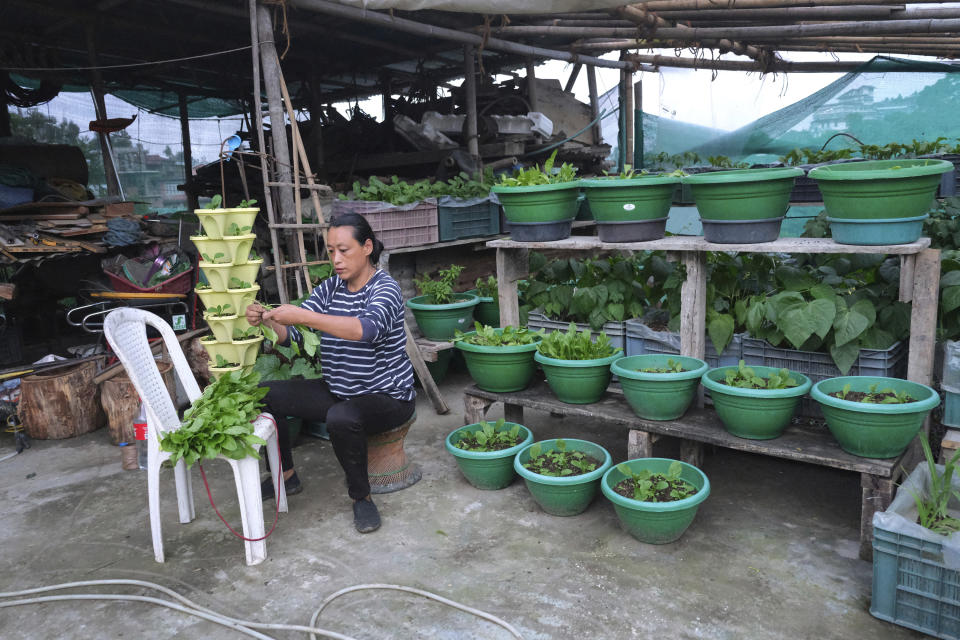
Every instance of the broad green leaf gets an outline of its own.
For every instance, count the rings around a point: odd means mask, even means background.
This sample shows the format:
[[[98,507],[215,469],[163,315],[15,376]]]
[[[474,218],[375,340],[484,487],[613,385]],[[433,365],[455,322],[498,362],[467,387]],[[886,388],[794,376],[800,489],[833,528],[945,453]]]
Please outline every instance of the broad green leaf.
[[[712,318],[707,325],[707,330],[711,340],[718,354],[722,354],[732,338],[734,330],[734,320],[732,316],[728,314],[724,314],[714,313]]]
[[[806,306],[810,315],[814,325],[814,331],[821,339],[825,337],[832,327],[836,316],[836,306],[831,298],[825,298],[815,299]]]
[[[943,289],[941,297],[941,308],[944,313],[948,313],[960,307],[960,286],[950,286]],[[960,270],[956,272],[950,272],[960,274]]]
[[[782,309],[779,313],[779,319],[777,325],[787,339],[798,350],[817,329],[819,324],[814,318],[805,303],[798,303]]]
[[[868,319],[859,313],[851,310],[839,313],[834,322],[835,347],[840,347],[845,345],[854,341],[869,327],[870,323]]]
[[[855,342],[849,342],[841,346],[836,346],[831,347],[830,352],[832,358],[839,369],[842,375],[846,375],[857,360],[859,353],[859,345]]]
[[[868,327],[873,325],[876,320],[876,309],[873,303],[867,299],[859,299],[850,309],[850,311],[858,313],[867,319],[868,323]]]

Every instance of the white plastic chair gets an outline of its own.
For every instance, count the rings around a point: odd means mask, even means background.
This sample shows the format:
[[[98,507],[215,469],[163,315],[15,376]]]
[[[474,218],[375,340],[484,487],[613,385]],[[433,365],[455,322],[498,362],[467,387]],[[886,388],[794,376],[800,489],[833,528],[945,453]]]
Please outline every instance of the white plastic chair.
[[[152,538],[156,562],[164,562],[159,505],[159,474],[161,464],[172,455],[159,449],[160,433],[180,428],[181,424],[174,404],[161,377],[147,338],[147,324],[157,330],[161,335],[183,388],[191,403],[202,394],[171,326],[155,314],[137,308],[119,308],[109,313],[104,322],[104,333],[135,387],[146,409],[148,432],[148,498]],[[241,514],[243,535],[247,538],[262,538],[265,533],[258,460],[252,457],[236,460],[220,456],[231,464],[236,484]],[[254,421],[254,433],[265,441],[272,481],[276,488],[281,471],[274,420],[271,415],[263,413]],[[191,478],[184,462],[180,459],[174,469],[180,522],[189,523],[195,516]],[[256,542],[244,541],[247,565],[257,565],[266,558],[266,543],[261,540]],[[288,511],[284,484],[280,482],[277,497],[280,512]]]

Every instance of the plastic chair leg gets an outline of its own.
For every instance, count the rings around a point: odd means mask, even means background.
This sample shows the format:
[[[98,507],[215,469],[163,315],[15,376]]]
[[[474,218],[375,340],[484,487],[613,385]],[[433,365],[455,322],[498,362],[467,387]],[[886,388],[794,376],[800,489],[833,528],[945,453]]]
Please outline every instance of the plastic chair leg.
[[[229,460],[234,472],[234,476],[237,487],[244,537],[249,538],[261,538],[265,535],[265,531],[259,475],[259,462],[250,456],[242,460]],[[256,565],[266,559],[266,544],[264,540],[254,541],[245,541],[245,547],[246,561],[248,565]]]
[[[192,481],[191,476],[182,459],[177,462],[174,470],[179,516],[179,522],[185,524],[191,522],[195,517],[195,507],[192,486]]]
[[[160,461],[158,455],[152,455],[148,457],[148,500],[152,540],[156,562],[160,563],[164,563],[164,555],[159,504],[159,483]]]
[[[275,432],[273,435],[267,438],[265,447],[267,452],[267,457],[271,475],[271,481],[275,489],[279,486],[279,490],[277,497],[280,512],[288,512],[287,497],[285,491],[285,486],[283,482],[277,482],[282,472],[278,449],[277,448],[277,436]]]

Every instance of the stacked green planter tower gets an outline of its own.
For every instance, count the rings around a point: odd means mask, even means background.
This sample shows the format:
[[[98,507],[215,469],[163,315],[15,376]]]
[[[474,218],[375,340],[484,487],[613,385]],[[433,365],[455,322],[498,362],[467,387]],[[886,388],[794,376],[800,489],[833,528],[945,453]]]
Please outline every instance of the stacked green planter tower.
[[[251,370],[262,345],[263,337],[260,333],[249,335],[250,326],[245,319],[245,308],[255,300],[260,287],[256,282],[263,258],[249,259],[255,235],[251,231],[259,208],[228,208],[224,209],[200,209],[196,211],[205,235],[190,236],[200,255],[199,266],[208,284],[205,288],[200,286],[195,290],[205,307],[204,318],[213,334],[200,339],[210,358],[210,372],[213,379],[224,373],[239,370],[245,373]]]

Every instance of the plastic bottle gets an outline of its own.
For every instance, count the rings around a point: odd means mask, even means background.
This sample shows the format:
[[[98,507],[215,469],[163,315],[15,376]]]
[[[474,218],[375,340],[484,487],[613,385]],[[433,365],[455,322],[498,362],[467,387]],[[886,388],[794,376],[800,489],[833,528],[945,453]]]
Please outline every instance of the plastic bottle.
[[[147,459],[148,461],[147,422],[145,407],[141,401],[138,414],[134,422],[134,427],[138,465],[138,469],[147,469]]]
[[[138,469],[137,462],[137,452],[132,443],[125,442],[118,443],[121,453],[121,461],[122,469],[127,470],[134,470]]]

